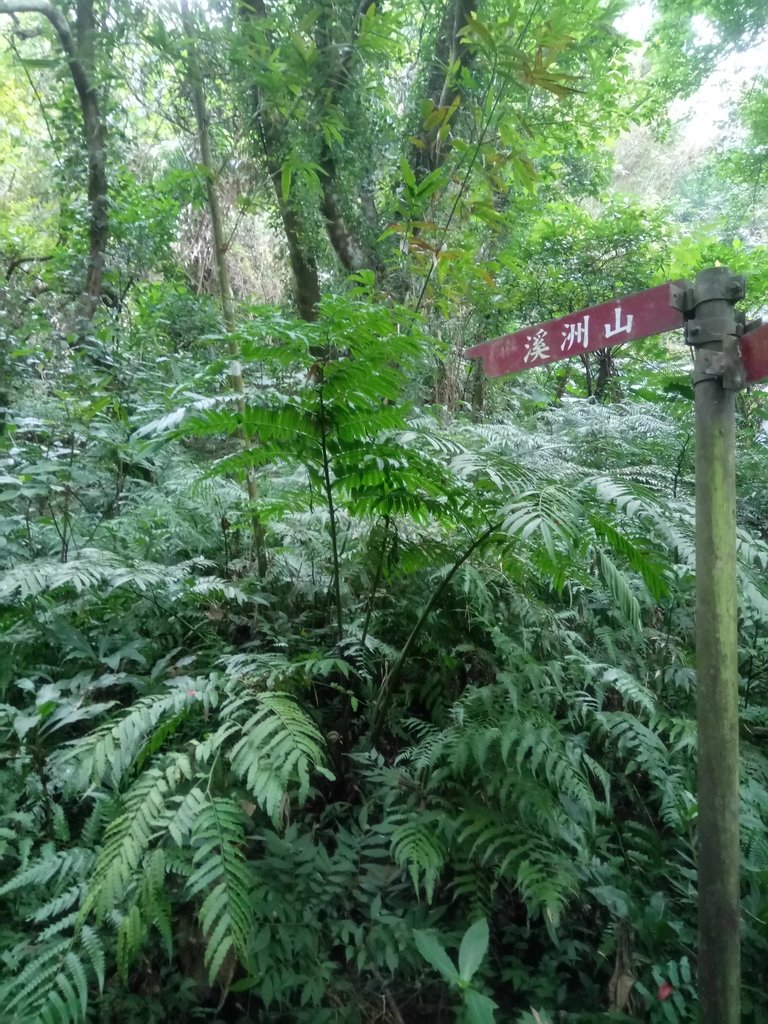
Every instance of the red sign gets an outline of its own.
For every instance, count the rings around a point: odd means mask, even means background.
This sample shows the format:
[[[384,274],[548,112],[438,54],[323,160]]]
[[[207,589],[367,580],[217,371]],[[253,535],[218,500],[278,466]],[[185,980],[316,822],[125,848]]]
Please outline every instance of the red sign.
[[[748,332],[739,339],[741,357],[746,371],[746,379],[748,383],[756,383],[768,378],[768,323]]]
[[[670,305],[670,289],[679,282],[672,282],[620,299],[614,300],[477,345],[465,351],[466,358],[482,358],[486,376],[493,377],[528,369],[599,349],[660,334],[683,326],[683,313]]]

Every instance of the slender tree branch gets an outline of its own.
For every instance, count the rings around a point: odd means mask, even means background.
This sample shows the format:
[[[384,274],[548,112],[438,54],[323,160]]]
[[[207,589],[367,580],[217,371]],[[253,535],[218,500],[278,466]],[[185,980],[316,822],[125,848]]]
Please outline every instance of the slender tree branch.
[[[389,536],[390,519],[388,515],[384,517],[384,534],[381,543],[380,552],[375,571],[371,587],[361,639],[361,645],[365,644],[375,601],[375,597],[380,580],[387,552]]]
[[[53,257],[52,255],[40,256],[18,257],[6,257],[0,252],[0,258],[8,259],[5,275],[5,279],[9,280],[15,271],[23,267],[24,264],[38,262],[45,262],[50,261]]]
[[[690,431],[687,435],[679,453],[678,460],[677,458],[673,482],[673,497],[677,499],[677,495],[679,480],[682,472],[682,468],[688,446],[691,440],[692,435]]]
[[[16,58],[22,65],[27,80],[35,98],[48,135],[49,141],[59,163],[61,165],[61,159],[57,151],[57,147],[55,137],[45,105],[28,67],[23,63],[21,55],[16,44],[16,38],[20,37],[21,33],[17,30],[11,40],[11,48]]]
[[[327,434],[324,403],[321,382],[319,390],[320,432],[324,486],[329,517],[329,525],[331,538],[333,565],[333,579],[336,615],[337,639],[341,640],[343,633],[343,615],[340,582],[340,562],[338,544],[336,512],[330,475],[330,460],[327,445]]]
[[[371,742],[376,743],[383,724],[385,714],[394,692],[395,685],[398,681],[411,650],[433,608],[456,573],[475,551],[499,529],[503,519],[493,523],[473,541],[440,581],[430,596],[395,662],[383,680],[379,694],[373,709],[371,732]]]
[[[88,88],[87,77],[77,56],[77,50],[73,34],[67,20],[60,10],[46,0],[13,0],[9,2],[5,0],[0,0],[0,14],[13,15],[19,13],[37,13],[48,19],[58,36],[63,49],[67,55],[77,66],[77,79],[75,83],[79,90]],[[72,77],[75,79],[75,70]]]

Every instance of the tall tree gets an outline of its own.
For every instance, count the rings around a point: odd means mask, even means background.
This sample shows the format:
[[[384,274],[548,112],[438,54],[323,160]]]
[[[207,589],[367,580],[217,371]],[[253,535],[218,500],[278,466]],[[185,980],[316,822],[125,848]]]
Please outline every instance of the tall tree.
[[[260,149],[271,181],[277,206],[283,226],[293,275],[296,306],[302,318],[310,322],[316,319],[320,293],[317,259],[311,235],[295,191],[291,195],[290,178],[285,172],[289,153],[288,122],[279,105],[273,102],[260,85],[261,73],[251,74],[248,88],[251,104],[251,132],[256,150]],[[275,56],[275,46],[266,8],[263,0],[243,0],[237,9],[248,53],[252,48],[256,62]]]
[[[188,0],[181,0],[181,16],[187,52],[188,77],[192,95],[202,167],[204,174],[213,241],[213,251],[223,317],[227,335],[230,359],[230,379],[232,387],[238,398],[238,404],[241,414],[245,406],[245,388],[238,344],[235,336],[236,322],[234,301],[231,285],[223,220],[219,200],[217,175],[212,153],[209,125],[203,82],[197,54],[195,24],[189,9]],[[263,532],[257,513],[258,488],[254,471],[250,468],[246,477],[247,493],[252,506],[253,539],[257,563],[262,577],[266,571]],[[245,446],[255,439],[247,437],[241,430],[240,437]]]
[[[96,29],[93,0],[77,0],[74,28],[59,8],[47,0],[0,0],[0,14],[12,16],[23,13],[36,13],[47,19],[53,27],[67,61],[81,111],[83,137],[87,155],[87,193],[89,212],[89,248],[84,279],[77,310],[76,332],[81,340],[90,333],[93,317],[102,295],[106,251],[109,233],[108,192],[105,145],[106,125],[101,109],[95,75]]]

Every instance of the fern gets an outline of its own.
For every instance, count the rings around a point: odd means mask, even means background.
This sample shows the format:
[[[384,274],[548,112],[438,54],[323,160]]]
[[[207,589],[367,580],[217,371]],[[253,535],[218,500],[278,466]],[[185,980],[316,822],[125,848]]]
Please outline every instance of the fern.
[[[73,848],[56,851],[44,847],[38,859],[23,867],[11,878],[0,887],[0,896],[34,887],[60,888],[64,884],[86,877],[93,864],[94,856],[92,849]]]
[[[595,553],[600,574],[624,618],[633,629],[637,630],[641,629],[641,611],[638,599],[627,584],[626,580],[605,551],[597,548]]]
[[[5,573],[0,585],[0,604],[16,599],[21,600],[62,589],[72,588],[76,593],[103,586],[113,589],[130,585],[140,591],[166,586],[169,580],[179,577],[178,569],[169,571],[168,567],[138,560],[132,565],[126,565],[119,557],[108,551],[93,549],[83,549],[77,558],[64,563],[45,560],[27,563]]]
[[[599,673],[598,677],[601,685],[600,699],[602,704],[605,691],[603,687],[613,689],[619,693],[627,706],[633,709],[638,709],[651,716],[656,710],[656,699],[651,691],[627,672],[617,668],[593,664],[590,668],[592,672]]]
[[[441,834],[444,828],[442,816],[421,811],[412,818],[396,825],[391,836],[392,854],[398,866],[407,867],[417,895],[423,886],[427,901],[431,903],[434,897],[435,887],[446,861],[446,844]]]
[[[4,1018],[12,1024],[79,1024],[84,1020],[88,1005],[89,977],[91,971],[102,989],[105,975],[105,957],[102,943],[94,929],[84,928],[76,938],[57,938],[53,941],[42,941],[43,950],[36,950],[17,977],[6,988],[4,999]]]
[[[84,885],[80,884],[69,888],[36,908],[30,919],[33,923],[43,923],[60,916],[66,912],[71,910],[80,903],[84,890]]]
[[[193,786],[187,793],[174,799],[169,800],[169,807],[172,812],[166,822],[165,826],[170,837],[180,847],[185,846],[194,829],[195,823],[203,808],[206,798],[202,790],[197,786]]]
[[[282,803],[288,784],[297,781],[299,801],[305,800],[309,790],[311,768],[315,768],[327,777],[333,777],[322,765],[324,758],[322,737],[314,723],[289,695],[275,692],[255,694],[252,698],[236,697],[222,707],[222,718],[225,723],[237,719],[241,735],[229,753],[233,771],[244,782],[253,798],[276,823],[279,819]]]
[[[187,891],[192,898],[205,896],[197,914],[206,940],[205,962],[212,981],[217,977],[228,954],[233,950],[246,968],[249,962],[248,943],[253,915],[250,893],[252,882],[242,848],[244,843],[243,812],[235,801],[211,797],[202,806],[192,833],[194,870],[187,882]]]
[[[166,693],[141,698],[115,722],[110,720],[84,738],[63,746],[53,755],[52,764],[54,772],[67,780],[67,789],[80,793],[90,785],[98,785],[107,781],[113,786],[119,788],[127,775],[159,748],[182,725],[194,703],[192,696],[197,696],[197,688],[191,695],[184,679],[181,685]]]
[[[167,803],[179,785],[194,776],[191,762],[186,754],[177,754],[168,758],[162,767],[152,767],[143,772],[126,793],[121,814],[107,827],[104,845],[95,862],[90,887],[81,911],[83,918],[92,911],[102,920],[113,908],[121,906],[125,893],[135,885],[136,874],[144,856],[168,816]]]
[[[142,917],[138,903],[133,903],[122,917],[117,933],[117,939],[115,952],[118,971],[121,978],[125,981],[128,975],[129,969],[147,937],[147,929]]]
[[[186,1020],[221,995],[221,1015],[248,1014],[247,999],[269,1018],[319,1022],[337,1012],[372,1020],[390,998],[425,1019],[435,1014],[434,992],[414,982],[412,933],[434,928],[449,950],[478,915],[492,922],[487,988],[506,986],[511,1019],[529,1005],[576,1017],[598,1006],[608,980],[617,918],[634,923],[638,973],[674,967],[685,982],[678,950],[695,935],[695,759],[692,487],[678,419],[639,401],[603,406],[565,396],[556,407],[523,382],[488,392],[500,422],[479,424],[412,407],[433,368],[410,317],[354,292],[327,299],[313,325],[264,308],[238,330],[247,387],[242,397],[220,392],[223,362],[197,368],[183,351],[173,357],[181,383],[165,379],[165,362],[138,370],[152,394],[126,414],[116,389],[107,410],[65,411],[76,440],[65,465],[61,403],[51,389],[46,415],[15,434],[2,495],[1,664],[0,851],[3,857],[2,1003],[5,1016],[29,1022],[137,1018],[152,1012],[150,984],[162,990],[165,1012]],[[768,763],[759,746],[766,721],[766,547],[746,530],[740,531],[745,976],[759,979],[765,944],[753,922],[764,917]],[[254,507],[233,478],[256,470],[266,565],[254,565]],[[400,665],[386,723],[370,741],[371,711],[394,664]],[[67,551],[54,526],[65,512],[72,539]],[[759,526],[763,505],[744,497],[744,508]],[[488,535],[453,572],[471,539]],[[244,432],[260,442],[246,449],[232,439]],[[605,937],[597,965],[591,935]],[[189,954],[198,949],[208,984]]]
[[[506,879],[515,885],[531,916],[543,915],[548,928],[554,931],[559,924],[562,911],[578,886],[579,874],[572,856],[544,842],[534,833],[522,830],[516,822],[499,818],[496,814],[468,812],[459,819],[456,837],[461,844],[466,844],[469,857],[476,857],[484,864],[492,863],[496,877]]]

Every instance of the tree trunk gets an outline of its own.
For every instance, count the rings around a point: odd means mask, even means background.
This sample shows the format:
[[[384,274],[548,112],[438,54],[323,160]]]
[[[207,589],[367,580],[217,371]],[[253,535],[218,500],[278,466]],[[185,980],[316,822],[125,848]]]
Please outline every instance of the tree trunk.
[[[205,171],[206,189],[214,247],[214,260],[219,288],[222,313],[227,333],[230,359],[230,382],[238,397],[238,405],[242,414],[245,408],[244,385],[239,348],[234,335],[236,326],[235,311],[227,258],[223,224],[210,139],[209,123],[202,80],[195,43],[195,28],[189,9],[188,0],[181,0],[181,19],[186,40],[188,74],[192,95],[202,165]],[[246,480],[247,491],[252,507],[252,523],[254,550],[260,574],[265,575],[267,567],[264,546],[263,527],[255,509],[259,495],[254,470],[249,468]],[[240,437],[245,448],[255,441],[243,432]]]
[[[605,349],[597,351],[598,371],[595,382],[593,396],[598,402],[603,402],[607,396],[609,383],[614,374],[614,370],[612,353],[610,349]]]
[[[106,170],[105,143],[106,127],[100,109],[97,91],[94,82],[95,25],[93,13],[93,0],[77,0],[75,35],[63,13],[47,0],[0,0],[0,14],[37,13],[46,18],[55,30],[68,61],[70,72],[80,105],[88,163],[89,248],[86,272],[77,312],[77,333],[81,341],[91,333],[93,317],[101,298],[107,241],[109,236],[108,185]]]
[[[286,133],[286,127],[279,114],[269,108],[263,101],[258,88],[254,83],[250,89],[253,112],[253,123],[259,135],[267,168],[273,187],[277,205],[284,229],[294,281],[294,296],[299,315],[308,322],[316,321],[320,292],[316,256],[308,240],[308,233],[296,203],[284,197],[282,183],[282,169],[280,158]],[[266,19],[266,11],[263,0],[239,0],[238,9],[242,23],[245,27],[256,19]]]
[[[205,173],[205,183],[214,247],[214,259],[223,317],[227,331],[231,333],[235,328],[235,316],[221,212],[217,188],[216,175],[211,149],[209,125],[202,80],[195,43],[196,34],[187,0],[181,0],[181,17],[187,51],[187,66],[195,116],[201,160]]]
[[[321,208],[330,242],[344,268],[349,272],[355,272],[375,264],[372,254],[367,253],[358,239],[349,228],[337,188],[337,169],[335,160],[329,147],[325,144],[320,166],[325,174],[322,181],[323,193]]]
[[[84,288],[80,298],[78,332],[81,341],[90,333],[94,314],[101,300],[109,226],[105,144],[106,127],[100,111],[97,92],[94,83],[95,27],[93,0],[77,0],[76,24],[79,59],[77,63],[83,70],[82,76],[70,60],[70,67],[80,101],[88,161],[89,250]]]
[[[323,172],[321,177],[322,195],[321,208],[330,242],[341,263],[349,273],[368,267],[381,269],[374,253],[369,252],[350,228],[339,188],[338,169],[333,147],[324,137],[321,146],[320,166]],[[337,107],[351,79],[352,62],[363,19],[373,6],[373,0],[359,0],[352,21],[351,31],[346,32],[344,40],[334,39],[333,27],[327,8],[323,8],[317,20],[316,43],[323,60],[324,80],[319,83],[325,94],[322,100],[327,108]]]
[[[445,8],[435,44],[435,50],[427,90],[427,98],[432,100],[435,110],[443,110],[444,118],[439,118],[419,135],[419,145],[414,145],[412,152],[412,164],[426,174],[440,166],[446,158],[449,148],[441,137],[440,130],[460,97],[460,72],[462,67],[469,67],[472,59],[472,51],[462,44],[460,32],[470,21],[477,8],[477,0],[449,0]]]

